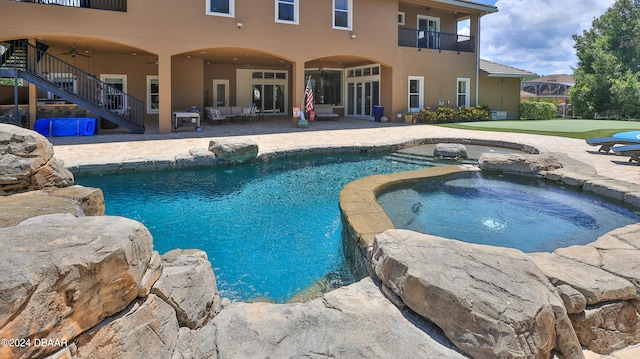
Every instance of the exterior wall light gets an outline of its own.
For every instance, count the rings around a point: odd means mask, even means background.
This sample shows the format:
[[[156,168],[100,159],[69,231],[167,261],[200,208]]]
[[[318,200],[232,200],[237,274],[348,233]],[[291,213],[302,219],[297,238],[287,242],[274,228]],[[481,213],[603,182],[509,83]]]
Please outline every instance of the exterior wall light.
[[[356,35],[355,34],[351,34],[351,38],[352,40],[356,38]]]
[[[238,29],[241,29],[243,27],[243,23],[242,22],[238,22],[236,25]]]

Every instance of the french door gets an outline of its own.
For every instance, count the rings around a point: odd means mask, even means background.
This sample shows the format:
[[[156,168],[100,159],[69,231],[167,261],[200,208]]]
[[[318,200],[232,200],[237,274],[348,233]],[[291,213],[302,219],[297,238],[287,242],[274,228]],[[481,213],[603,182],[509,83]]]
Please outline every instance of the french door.
[[[252,84],[252,100],[258,110],[264,113],[284,113],[286,108],[285,105],[285,85],[281,84]]]
[[[363,117],[373,117],[373,107],[379,105],[380,101],[380,81],[359,81],[357,82],[349,82],[347,85],[347,115]]]
[[[417,21],[418,23],[418,48],[435,49],[439,49],[439,40],[440,22],[439,18],[431,17],[422,15],[418,15]]]

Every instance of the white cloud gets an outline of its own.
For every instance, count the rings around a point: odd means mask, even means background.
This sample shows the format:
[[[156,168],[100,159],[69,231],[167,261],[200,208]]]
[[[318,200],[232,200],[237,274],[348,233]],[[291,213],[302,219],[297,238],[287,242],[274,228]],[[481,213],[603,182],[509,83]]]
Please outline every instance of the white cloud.
[[[593,19],[601,16],[616,0],[498,0],[495,5],[500,9],[497,13],[484,16],[481,21],[481,57],[499,63],[534,72],[540,75],[559,73],[571,74],[577,63],[572,35],[579,34],[590,27]]]

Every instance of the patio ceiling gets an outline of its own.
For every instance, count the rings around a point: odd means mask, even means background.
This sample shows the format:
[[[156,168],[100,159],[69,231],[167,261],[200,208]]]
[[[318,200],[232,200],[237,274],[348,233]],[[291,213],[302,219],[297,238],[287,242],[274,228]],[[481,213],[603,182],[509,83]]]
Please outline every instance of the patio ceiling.
[[[69,37],[59,37],[48,36],[36,38],[37,40],[53,48],[70,49],[75,46],[77,51],[82,53],[104,53],[124,55],[130,55],[134,53],[143,56],[154,56],[154,54],[132,47],[118,43],[101,40],[79,36]],[[56,56],[57,54],[51,54]]]
[[[234,47],[224,48],[204,48],[176,55],[176,56],[198,58],[209,64],[235,64],[239,67],[255,68],[260,67],[277,67],[290,68],[293,64],[285,58],[248,48]],[[52,55],[58,56],[64,51],[68,51],[74,47],[79,53],[88,55],[101,54],[132,55],[157,57],[156,54],[123,44],[79,36],[47,36],[37,38],[38,41],[43,43],[54,49]],[[322,67],[327,68],[343,68],[368,64],[373,62],[362,57],[350,55],[339,55],[314,59],[305,64],[306,68]]]

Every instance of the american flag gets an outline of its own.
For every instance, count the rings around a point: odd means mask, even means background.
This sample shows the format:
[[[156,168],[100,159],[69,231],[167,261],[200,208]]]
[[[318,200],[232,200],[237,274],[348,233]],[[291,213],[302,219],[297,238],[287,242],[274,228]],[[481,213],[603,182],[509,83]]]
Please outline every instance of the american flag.
[[[312,110],[313,109],[314,97],[313,92],[311,88],[311,78],[310,76],[305,90],[306,103],[305,106],[305,110],[308,112]]]

